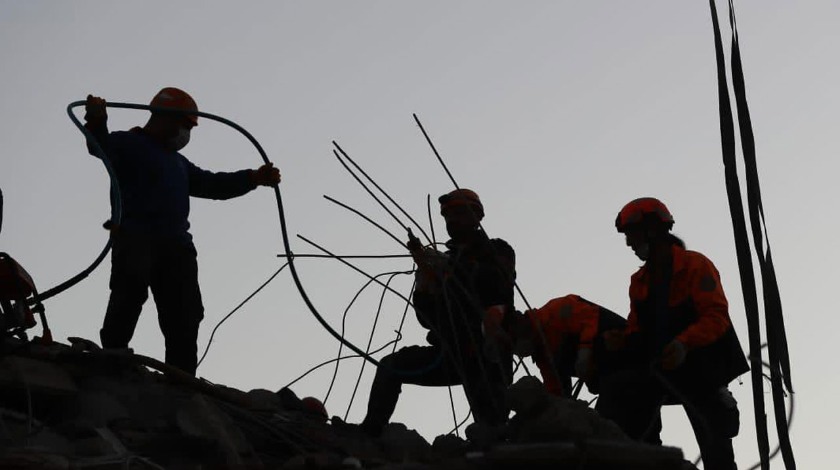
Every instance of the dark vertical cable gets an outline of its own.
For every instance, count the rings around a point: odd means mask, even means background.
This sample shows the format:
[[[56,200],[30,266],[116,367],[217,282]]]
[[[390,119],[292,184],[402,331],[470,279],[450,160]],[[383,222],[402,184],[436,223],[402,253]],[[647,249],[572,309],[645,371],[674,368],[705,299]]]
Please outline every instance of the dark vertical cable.
[[[769,470],[769,443],[763,389],[760,325],[756,286],[754,277],[741,195],[735,159],[735,144],[734,125],[727,83],[723,48],[715,1],[709,0],[714,33],[719,103],[721,141],[726,187],[734,236],[749,335],[751,374],[757,440],[762,470]]]

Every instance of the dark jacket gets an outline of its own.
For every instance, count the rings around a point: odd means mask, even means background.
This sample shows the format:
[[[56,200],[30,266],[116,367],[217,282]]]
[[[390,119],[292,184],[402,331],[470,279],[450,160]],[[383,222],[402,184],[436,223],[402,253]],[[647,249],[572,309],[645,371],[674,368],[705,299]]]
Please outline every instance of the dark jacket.
[[[243,195],[256,187],[249,179],[249,169],[230,173],[215,173],[199,168],[178,152],[163,148],[140,128],[136,127],[129,131],[118,131],[98,137],[114,169],[119,186],[122,204],[122,218],[119,230],[130,233],[190,240],[189,229],[190,196],[213,199],[227,199]]]
[[[446,243],[448,248],[446,267],[436,281],[437,287],[434,294],[427,292],[415,292],[413,299],[418,321],[431,331],[427,339],[434,345],[439,345],[443,341],[457,344],[461,350],[472,350],[474,341],[478,347],[482,344],[481,324],[486,311],[490,306],[503,305],[508,313],[513,314],[515,267],[515,252],[508,243],[500,239],[488,239],[484,231],[477,231],[473,242],[463,245],[456,245],[451,241]]]

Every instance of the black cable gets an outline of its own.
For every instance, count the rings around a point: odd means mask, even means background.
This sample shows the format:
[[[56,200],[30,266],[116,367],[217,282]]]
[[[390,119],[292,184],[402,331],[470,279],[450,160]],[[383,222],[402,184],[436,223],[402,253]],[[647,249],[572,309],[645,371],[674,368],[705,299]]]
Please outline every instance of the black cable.
[[[215,326],[212,331],[202,356],[197,363],[196,368],[201,365],[207,354],[213,341],[214,336],[219,327],[266,286],[289,264],[286,263],[276,271],[262,284],[253,292],[230,312],[221,319]]]
[[[715,0],[709,0],[714,37],[719,105],[721,143],[725,177],[725,183],[734,235],[743,298],[747,321],[756,435],[762,470],[769,470],[769,441],[763,393],[763,382],[761,376],[761,343],[760,322],[755,278],[747,233],[736,160],[734,122],[729,96],[723,47]]]
[[[396,276],[400,274],[411,274],[412,270],[408,272],[399,272],[391,274],[385,284],[387,286],[382,291],[370,333],[368,342],[366,348],[366,354],[370,350],[384,301],[385,296],[387,292],[387,288]],[[357,379],[347,407],[344,419],[346,421],[348,417],[364,372],[367,361],[362,361]]]
[[[450,403],[452,414],[453,419],[453,423],[455,426],[454,430],[457,437],[461,437],[458,430],[460,426],[457,420],[457,417],[452,390],[452,385],[447,386]]]
[[[417,227],[429,243],[433,241],[425,231],[421,225],[417,223],[415,219],[403,209],[403,207],[399,204],[378,184],[341,148],[336,141],[331,142],[341,154],[371,183],[405,216]]]
[[[455,426],[455,428],[450,431],[447,435],[450,435],[454,433],[457,433],[458,429],[465,424],[468,419],[472,416],[472,411],[470,410],[464,419],[459,423]]]

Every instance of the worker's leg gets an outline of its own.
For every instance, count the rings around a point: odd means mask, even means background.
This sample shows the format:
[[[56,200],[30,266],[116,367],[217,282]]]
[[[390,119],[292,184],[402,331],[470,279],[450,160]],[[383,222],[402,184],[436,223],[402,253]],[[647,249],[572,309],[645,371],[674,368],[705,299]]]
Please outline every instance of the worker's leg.
[[[111,259],[110,296],[102,328],[99,333],[103,348],[127,348],[132,337],[143,305],[147,299],[151,268],[151,246],[148,240],[142,237],[119,234],[113,236],[113,246]]]
[[[664,396],[660,387],[652,379],[650,375],[639,369],[627,369],[600,376],[600,394],[595,410],[604,417],[613,421],[631,438],[652,444],[662,444],[659,435],[662,427],[660,413]]]
[[[505,423],[509,414],[509,409],[505,402],[505,392],[512,381],[512,356],[506,352],[499,354],[499,361],[486,360],[481,353],[475,354],[464,354],[463,381],[464,389],[476,422],[489,425],[500,425]]]
[[[736,470],[737,466],[734,460],[734,453],[731,439],[738,434],[739,414],[735,400],[726,388],[719,390],[701,394],[692,394],[686,398],[691,402],[684,406],[693,429],[701,452],[704,468],[719,470]]]
[[[460,384],[460,379],[444,356],[441,348],[426,346],[411,346],[402,348],[398,351],[383,358],[377,369],[369,397],[367,414],[362,424],[362,428],[370,435],[378,436],[389,421],[395,409],[403,384],[412,384],[430,386],[442,386]]]
[[[166,363],[177,367],[190,374],[195,375],[197,360],[197,339],[199,326],[204,312],[198,281],[196,253],[192,244],[173,242],[162,245],[154,264],[151,286],[158,312],[159,324],[165,339]]]

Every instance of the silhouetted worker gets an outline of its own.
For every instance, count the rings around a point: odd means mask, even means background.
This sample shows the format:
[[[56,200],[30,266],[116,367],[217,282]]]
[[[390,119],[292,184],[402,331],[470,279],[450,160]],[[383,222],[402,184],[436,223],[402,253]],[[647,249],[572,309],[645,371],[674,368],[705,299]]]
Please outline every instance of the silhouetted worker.
[[[194,375],[197,361],[197,334],[204,312],[197,276],[197,255],[189,230],[190,196],[213,199],[229,199],[243,195],[259,186],[274,186],[280,182],[280,172],[269,163],[256,170],[243,170],[231,173],[215,173],[201,169],[185,158],[180,152],[189,142],[191,129],[198,125],[197,116],[188,112],[198,110],[195,101],[184,91],[172,87],[163,89],[151,100],[151,106],[170,108],[186,111],[153,111],[146,125],[126,131],[108,132],[105,100],[89,95],[86,104],[86,126],[95,136],[113,166],[120,189],[123,216],[119,226],[110,226],[113,244],[110,286],[111,293],[103,325],[100,334],[103,348],[127,348],[131,339],[150,287],[157,307],[159,324],[165,339],[166,362]]]
[[[606,332],[605,338],[608,348],[624,352],[636,365],[625,371],[603,377],[604,389],[599,399],[599,412],[619,425],[630,437],[658,444],[661,425],[659,409],[664,404],[681,402],[691,423],[701,451],[704,468],[719,470],[736,469],[731,438],[738,434],[739,420],[737,404],[728,389],[728,383],[749,369],[728,313],[728,305],[717,270],[712,262],[700,253],[686,250],[683,241],[670,233],[674,220],[666,205],[654,198],[641,198],[630,202],[617,214],[616,229],[625,235],[627,244],[645,264],[632,276],[629,290],[631,305],[627,328],[623,331]]]
[[[489,239],[480,226],[484,208],[477,194],[469,189],[458,189],[440,197],[441,213],[445,220],[447,231],[451,238],[446,244],[448,251],[441,253],[431,248],[423,248],[414,237],[409,245],[418,267],[416,275],[417,283],[413,299],[417,317],[422,326],[431,330],[427,336],[430,346],[409,346],[383,358],[375,376],[362,429],[370,435],[378,436],[393,414],[403,383],[430,386],[463,385],[476,422],[490,426],[505,424],[509,412],[504,403],[504,392],[512,378],[512,356],[507,346],[494,344],[489,338],[489,331],[499,331],[504,319],[513,313],[513,295],[515,272],[515,252],[508,243],[500,239]]]
[[[510,333],[514,354],[523,357],[532,356],[540,371],[547,390],[552,394],[569,397],[571,393],[571,377],[577,377],[584,381],[592,393],[599,393],[599,377],[602,371],[614,366],[615,361],[605,350],[602,333],[612,330],[624,330],[627,321],[612,311],[572,294],[550,300],[541,308],[527,311],[518,317]]]

